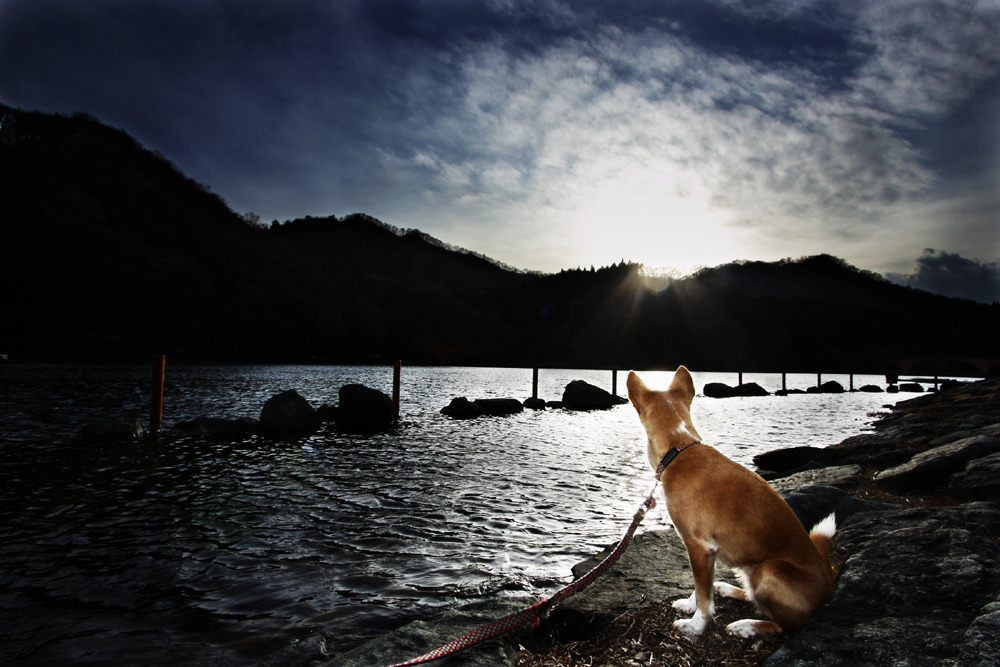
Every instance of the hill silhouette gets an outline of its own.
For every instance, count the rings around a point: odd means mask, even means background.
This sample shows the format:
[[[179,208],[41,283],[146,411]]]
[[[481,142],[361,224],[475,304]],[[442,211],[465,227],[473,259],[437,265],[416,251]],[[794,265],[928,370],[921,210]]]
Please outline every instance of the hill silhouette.
[[[898,359],[984,357],[995,354],[994,334],[1000,323],[1000,307],[945,298],[903,287],[826,255],[773,263],[741,262],[704,270],[661,289],[652,288],[636,263],[542,275],[515,270],[471,251],[450,247],[419,231],[399,229],[363,214],[299,219],[260,227],[251,216],[239,216],[223,200],[124,133],[83,114],[68,116],[23,111],[0,105],[0,205],[4,243],[0,244],[0,272],[5,290],[0,351],[16,359],[71,360],[137,360],[162,351],[177,360],[325,362],[387,362],[400,357],[410,363],[654,367],[685,363],[703,370],[891,370]]]

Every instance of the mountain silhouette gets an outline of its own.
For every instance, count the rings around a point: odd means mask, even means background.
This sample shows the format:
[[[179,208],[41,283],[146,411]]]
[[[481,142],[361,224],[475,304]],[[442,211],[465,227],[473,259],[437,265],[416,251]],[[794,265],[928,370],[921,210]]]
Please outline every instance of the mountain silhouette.
[[[411,363],[586,367],[671,367],[681,362],[702,370],[890,371],[907,359],[924,359],[941,366],[994,355],[1000,307],[950,299],[899,286],[827,255],[777,262],[740,262],[703,270],[692,276],[654,287],[635,263],[546,275],[519,271],[471,251],[451,247],[419,231],[399,229],[363,214],[274,222],[266,227],[233,212],[224,200],[124,133],[84,114],[62,115],[28,112],[0,105],[0,207],[4,242],[0,245],[0,272],[5,288],[0,351],[17,360],[143,360],[155,352],[180,360],[207,361],[384,363],[399,358]]]

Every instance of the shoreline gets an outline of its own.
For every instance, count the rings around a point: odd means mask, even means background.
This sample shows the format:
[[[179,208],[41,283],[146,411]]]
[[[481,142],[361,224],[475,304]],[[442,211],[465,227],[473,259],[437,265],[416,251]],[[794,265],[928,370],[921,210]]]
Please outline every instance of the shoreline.
[[[682,656],[686,647],[699,652],[736,642],[734,661],[771,666],[865,664],[988,664],[1000,658],[1000,467],[1000,380],[984,380],[900,401],[868,431],[828,447],[796,447],[759,454],[754,460],[760,472],[786,499],[805,526],[836,510],[839,528],[833,545],[842,562],[834,596],[796,633],[770,648],[758,640],[729,639],[718,619],[695,644],[662,642],[657,647],[633,646],[622,640],[622,663],[605,660],[602,664],[630,664],[640,655],[646,664],[699,664],[697,655]],[[681,541],[669,531],[648,531],[638,536],[619,562],[584,591],[555,608],[542,628],[533,634],[512,633],[432,664],[495,665],[545,665],[545,652],[577,642],[594,642],[617,617],[646,612],[657,602],[687,596],[692,583]],[[509,598],[483,601],[408,625],[327,661],[325,665],[383,665],[416,657],[487,622],[523,607],[530,601]],[[603,552],[572,568],[577,577],[603,558]],[[658,620],[669,630],[674,611],[661,605]]]

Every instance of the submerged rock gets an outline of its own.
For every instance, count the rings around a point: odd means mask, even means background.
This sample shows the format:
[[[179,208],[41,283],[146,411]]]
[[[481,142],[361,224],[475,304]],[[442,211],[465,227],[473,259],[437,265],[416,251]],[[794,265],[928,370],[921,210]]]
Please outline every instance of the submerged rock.
[[[109,442],[135,440],[143,436],[144,429],[138,420],[127,418],[108,418],[93,422],[84,426],[81,430],[79,435],[84,441],[99,442]]]
[[[199,416],[194,419],[177,423],[176,429],[188,435],[222,439],[242,437],[258,429],[258,421],[252,418],[244,417],[233,419]]]

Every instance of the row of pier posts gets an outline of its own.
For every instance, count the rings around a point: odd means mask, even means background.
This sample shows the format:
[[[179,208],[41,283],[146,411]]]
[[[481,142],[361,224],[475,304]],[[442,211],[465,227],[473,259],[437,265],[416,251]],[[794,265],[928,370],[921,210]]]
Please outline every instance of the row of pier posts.
[[[156,355],[153,361],[149,429],[153,433],[158,432],[162,426],[163,408],[163,397],[165,374],[165,355]],[[393,365],[392,398],[397,418],[399,417],[400,409],[401,360],[396,360]],[[539,367],[535,366],[532,370],[532,398],[538,398],[538,387]],[[617,378],[619,368],[616,366],[611,368],[611,395],[617,395]],[[782,390],[787,390],[787,374],[783,372],[781,376]],[[849,390],[854,392],[854,373],[849,373]],[[822,373],[817,373],[817,387],[822,385]],[[741,370],[738,374],[738,384],[743,385],[743,374]],[[934,376],[934,389],[938,389],[938,376]]]

